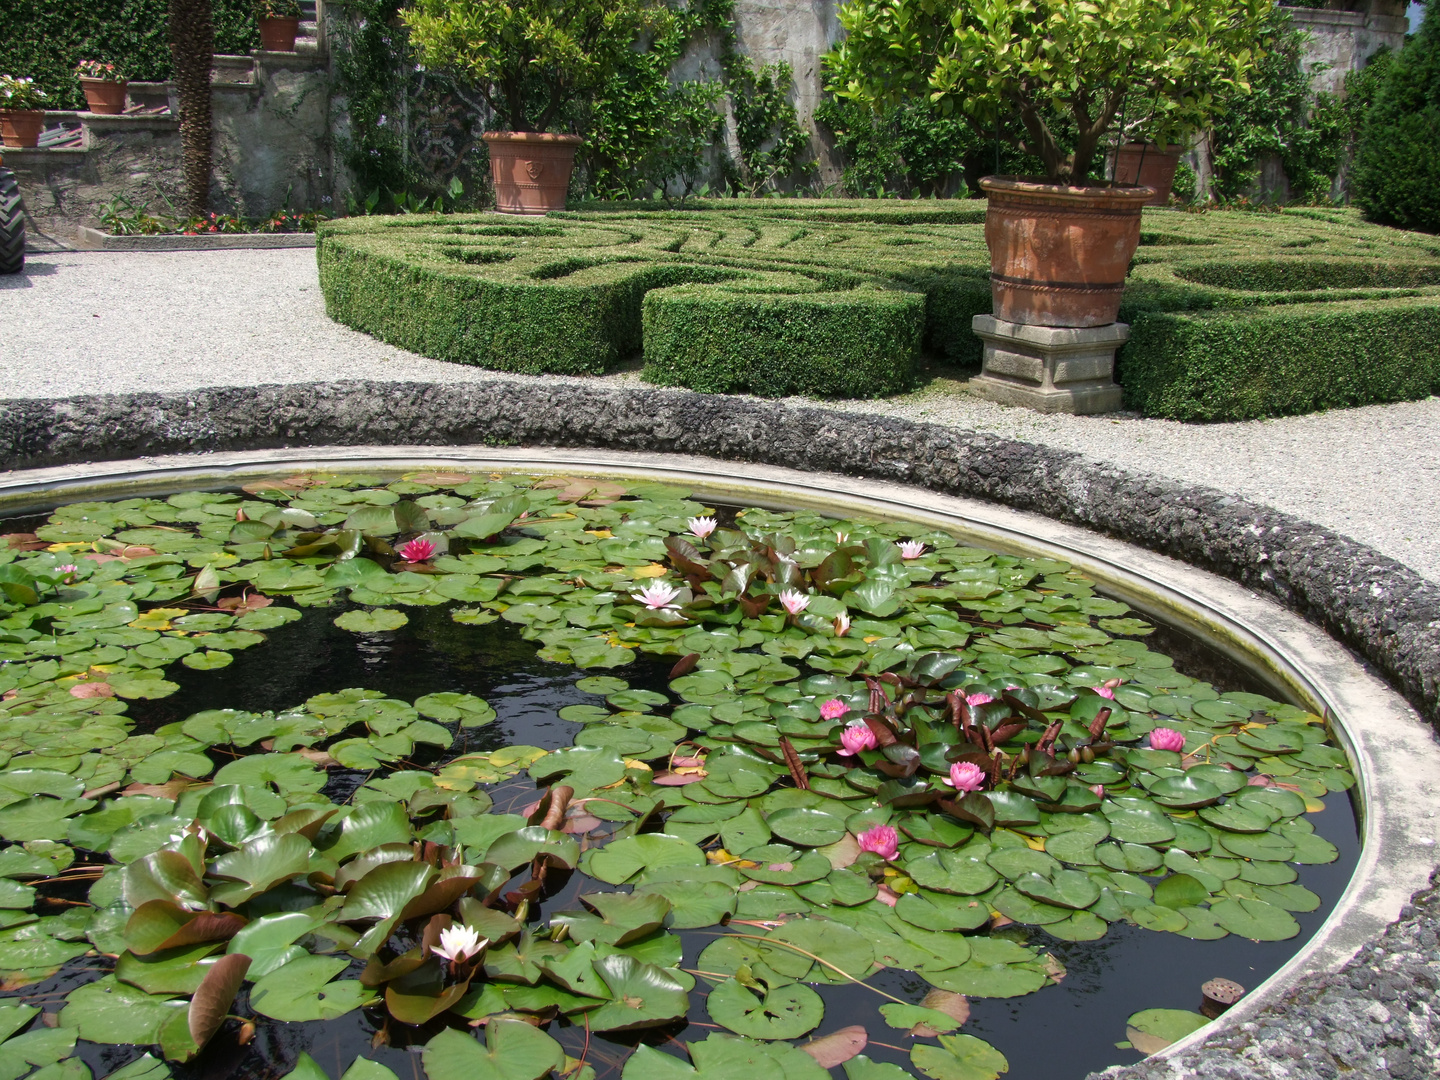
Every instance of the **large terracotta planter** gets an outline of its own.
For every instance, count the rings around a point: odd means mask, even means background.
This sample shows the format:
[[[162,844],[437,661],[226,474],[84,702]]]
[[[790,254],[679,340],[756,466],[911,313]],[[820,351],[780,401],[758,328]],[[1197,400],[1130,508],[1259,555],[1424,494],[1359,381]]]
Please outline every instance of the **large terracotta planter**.
[[[984,234],[991,257],[991,278],[995,317],[1004,321],[1024,325],[1081,328],[1115,323],[1129,263],[1138,245],[1142,207],[1155,193],[1149,187],[1073,187],[993,175],[979,181],[989,200]]]
[[[496,197],[496,210],[503,213],[541,214],[564,209],[575,154],[582,140],[575,135],[540,133],[488,132],[482,135],[489,148],[492,178]]]
[[[24,148],[33,148],[37,146],[39,137],[44,128],[45,114],[43,110],[0,110],[0,139],[5,147]]]
[[[263,50],[275,52],[294,52],[296,38],[298,34],[299,21],[298,17],[269,17],[258,20]]]
[[[123,113],[126,99],[127,83],[123,81],[115,81],[91,78],[81,76],[79,80],[87,101],[87,108],[93,113],[108,115],[117,115]]]
[[[1127,185],[1142,185],[1154,188],[1156,193],[1145,205],[1168,206],[1180,157],[1180,148],[1176,146],[1167,149],[1155,144],[1137,143],[1127,143],[1122,146],[1114,160],[1114,179],[1116,183]]]

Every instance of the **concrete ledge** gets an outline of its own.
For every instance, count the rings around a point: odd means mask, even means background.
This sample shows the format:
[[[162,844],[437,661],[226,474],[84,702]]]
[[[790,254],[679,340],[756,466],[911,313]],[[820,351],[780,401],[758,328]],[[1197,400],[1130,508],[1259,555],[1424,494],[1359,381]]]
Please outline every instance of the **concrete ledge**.
[[[1094,462],[1076,453],[995,436],[884,417],[799,408],[745,398],[680,391],[599,387],[578,383],[498,379],[459,384],[345,382],[217,388],[165,393],[0,402],[0,469],[210,450],[373,444],[444,447],[471,444],[582,447],[694,454],[898,482],[942,494],[974,497],[1072,523],[1178,558],[1263,592],[1322,626],[1363,655],[1433,724],[1440,723],[1440,587],[1371,548],[1290,515],[1218,492]]]
[[[76,233],[76,245],[80,250],[101,251],[192,251],[291,248],[314,248],[315,238],[314,233],[293,233],[207,234],[192,236],[177,234],[147,235],[112,235],[90,227],[80,226]]]

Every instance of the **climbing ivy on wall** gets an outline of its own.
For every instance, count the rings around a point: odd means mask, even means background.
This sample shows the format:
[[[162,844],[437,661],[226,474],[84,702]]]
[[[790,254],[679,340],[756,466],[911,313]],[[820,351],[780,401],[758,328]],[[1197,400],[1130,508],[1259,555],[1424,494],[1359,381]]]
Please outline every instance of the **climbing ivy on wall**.
[[[573,194],[603,198],[682,197],[711,190],[718,179],[734,194],[756,194],[806,183],[816,172],[808,137],[792,102],[793,74],[785,63],[756,67],[734,47],[733,0],[673,0],[674,18],[640,47],[629,49],[623,65],[598,98],[576,104],[562,119],[563,126],[586,137],[578,160]],[[445,205],[484,206],[488,201],[488,155],[479,137],[490,118],[477,96],[443,72],[419,71],[397,18],[401,0],[353,0],[333,39],[338,96],[347,103],[349,125],[337,133],[337,144],[356,179],[356,206],[382,211],[407,205],[406,192],[430,198],[451,197],[457,181],[465,193]],[[713,78],[674,81],[674,68],[692,47],[707,41],[715,45],[720,69]],[[737,159],[722,145],[727,107],[735,122]]]
[[[168,5],[164,0],[7,0],[0,7],[0,73],[33,77],[50,98],[51,108],[84,108],[84,98],[73,69],[82,58],[115,63],[128,79],[140,81],[166,81],[173,75],[167,35]],[[251,0],[212,0],[217,54],[245,54],[260,45]]]

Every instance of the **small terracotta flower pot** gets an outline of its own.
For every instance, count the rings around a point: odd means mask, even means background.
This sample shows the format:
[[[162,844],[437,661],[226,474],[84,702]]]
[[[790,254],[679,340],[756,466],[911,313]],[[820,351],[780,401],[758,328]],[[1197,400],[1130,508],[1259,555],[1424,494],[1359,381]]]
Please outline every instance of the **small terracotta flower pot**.
[[[259,28],[262,41],[262,47],[265,51],[282,52],[294,52],[300,20],[296,17],[271,17],[259,19]]]
[[[1108,325],[1116,321],[1128,267],[1139,241],[1142,206],[1156,194],[1150,187],[1077,187],[1036,182],[1014,177],[991,176],[979,181],[988,198],[985,237],[991,256],[991,278],[995,318],[1023,325],[1081,328]]]
[[[126,99],[127,82],[91,78],[82,76],[79,81],[86,98],[89,111],[99,114],[116,115],[123,113]]]
[[[582,140],[576,135],[520,132],[488,132],[482,135],[489,148],[492,178],[496,197],[496,210],[503,213],[538,215],[564,209],[575,154]]]
[[[1115,183],[1128,185],[1141,184],[1155,189],[1156,193],[1145,205],[1168,206],[1180,157],[1180,147],[1163,148],[1157,144],[1139,143],[1127,143],[1120,148],[1114,169]]]
[[[22,148],[33,148],[37,146],[39,137],[44,128],[45,114],[43,110],[0,110],[0,137],[5,147]]]

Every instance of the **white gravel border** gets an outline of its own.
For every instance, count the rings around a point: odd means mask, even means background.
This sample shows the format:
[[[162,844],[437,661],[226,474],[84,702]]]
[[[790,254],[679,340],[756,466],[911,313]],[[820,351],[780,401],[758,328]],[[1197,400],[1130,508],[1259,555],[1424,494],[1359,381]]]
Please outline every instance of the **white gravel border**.
[[[274,249],[197,252],[55,252],[30,254],[25,273],[0,280],[0,398],[58,398],[85,394],[182,390],[201,387],[358,379],[454,382],[493,378],[495,373],[415,356],[341,326],[326,318],[312,250]],[[957,380],[941,377],[916,394],[878,401],[820,403],[836,409],[890,415],[982,431],[1080,452],[1091,458],[1246,497],[1343,533],[1407,564],[1435,582],[1440,576],[1440,398],[1253,422],[1197,425],[1118,414],[1098,417],[1049,416],[988,403],[965,392]],[[640,384],[632,369],[603,377],[605,383]]]

